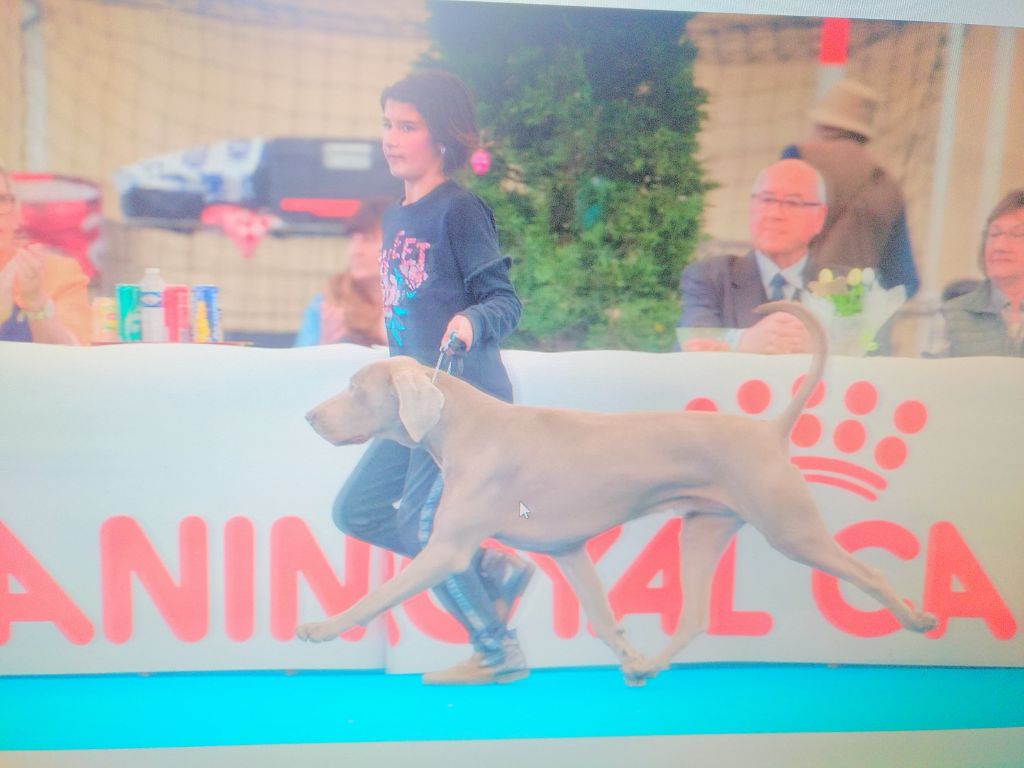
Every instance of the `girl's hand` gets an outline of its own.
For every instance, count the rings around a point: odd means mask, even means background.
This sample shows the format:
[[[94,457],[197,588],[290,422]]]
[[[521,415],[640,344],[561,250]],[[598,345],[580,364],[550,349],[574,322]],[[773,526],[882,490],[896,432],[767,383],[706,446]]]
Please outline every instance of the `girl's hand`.
[[[465,316],[460,314],[456,314],[449,323],[442,338],[440,348],[443,349],[447,343],[452,333],[461,341],[465,344],[467,353],[471,349],[473,341],[473,329],[470,320]]]

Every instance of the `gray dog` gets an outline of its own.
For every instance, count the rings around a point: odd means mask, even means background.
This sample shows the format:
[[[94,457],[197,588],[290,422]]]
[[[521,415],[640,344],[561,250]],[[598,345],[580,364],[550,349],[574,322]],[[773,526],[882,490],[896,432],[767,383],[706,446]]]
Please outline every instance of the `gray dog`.
[[[440,466],[446,483],[429,542],[404,570],[340,614],[296,628],[299,639],[323,642],[469,567],[471,556],[489,536],[513,547],[553,555],[576,592],[597,635],[618,655],[627,683],[640,684],[668,665],[680,650],[707,627],[711,583],[715,567],[729,540],[745,522],[755,526],[775,549],[790,558],[850,582],[881,603],[908,629],[923,633],[937,625],[933,615],[908,608],[878,571],[863,564],[837,545],[823,523],[800,472],[787,460],[788,435],[822,374],[826,355],[825,333],[816,319],[798,304],[779,302],[759,307],[761,313],[780,311],[795,315],[807,326],[815,346],[810,372],[784,412],[771,422],[715,413],[692,412],[606,414],[511,405],[488,396],[462,381],[442,373],[432,383],[433,371],[406,357],[367,365],[353,376],[348,390],[314,408],[306,417],[320,435],[336,446],[363,442],[377,435],[409,446],[424,445]],[[583,546],[588,538],[640,516],[673,509],[687,516],[681,532],[682,578],[687,598],[676,630],[662,651],[647,659],[630,646],[617,626],[596,571]]]

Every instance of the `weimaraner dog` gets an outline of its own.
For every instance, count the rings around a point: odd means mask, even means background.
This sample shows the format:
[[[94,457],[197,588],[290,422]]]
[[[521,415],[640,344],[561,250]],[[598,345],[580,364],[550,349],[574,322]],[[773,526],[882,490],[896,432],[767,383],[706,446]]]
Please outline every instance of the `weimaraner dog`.
[[[298,625],[298,638],[323,642],[467,568],[475,551],[488,536],[516,548],[553,555],[576,592],[597,635],[618,655],[627,683],[640,684],[667,666],[682,648],[707,627],[711,582],[718,561],[734,533],[746,522],[756,527],[776,550],[790,558],[850,582],[881,603],[908,629],[921,633],[935,627],[935,617],[905,605],[878,571],[859,562],[833,540],[818,512],[802,476],[787,458],[788,435],[825,368],[826,344],[823,328],[807,310],[794,303],[763,304],[761,313],[781,311],[797,316],[807,327],[815,347],[809,373],[781,416],[771,421],[707,412],[605,414],[512,405],[492,398],[459,379],[434,371],[406,357],[366,365],[353,376],[348,390],[310,410],[306,418],[321,436],[334,445],[360,444],[377,435],[409,446],[424,445],[442,468],[445,484],[429,542],[406,569],[346,610],[323,621]],[[661,652],[646,658],[629,645],[617,626],[596,571],[583,546],[592,536],[645,514],[671,509],[686,515],[681,535],[682,578],[686,596],[677,629]]]

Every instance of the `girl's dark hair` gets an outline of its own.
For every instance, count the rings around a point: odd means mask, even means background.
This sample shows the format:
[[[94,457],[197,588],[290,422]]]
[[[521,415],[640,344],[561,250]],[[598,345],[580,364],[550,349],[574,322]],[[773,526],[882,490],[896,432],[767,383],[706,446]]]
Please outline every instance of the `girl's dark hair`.
[[[979,257],[979,265],[983,273],[987,275],[985,264],[985,254],[988,231],[995,220],[1009,213],[1024,209],[1024,188],[1020,188],[1011,191],[997,204],[987,218],[982,234],[982,239]]]
[[[382,110],[389,99],[410,104],[415,107],[425,121],[432,139],[444,148],[444,173],[449,174],[465,166],[471,153],[479,146],[479,131],[476,120],[475,102],[472,95],[461,79],[446,71],[439,69],[426,69],[411,74],[383,90],[379,99]]]

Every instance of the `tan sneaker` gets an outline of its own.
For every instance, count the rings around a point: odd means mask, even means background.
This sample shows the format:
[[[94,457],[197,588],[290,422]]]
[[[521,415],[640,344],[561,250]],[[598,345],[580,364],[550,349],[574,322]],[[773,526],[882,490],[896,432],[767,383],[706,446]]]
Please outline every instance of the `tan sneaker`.
[[[422,676],[422,682],[427,685],[482,685],[496,683],[509,683],[525,678],[529,673],[524,657],[517,643],[513,639],[511,643],[506,640],[504,661],[486,666],[484,654],[476,652],[468,659],[448,669],[427,673]]]

